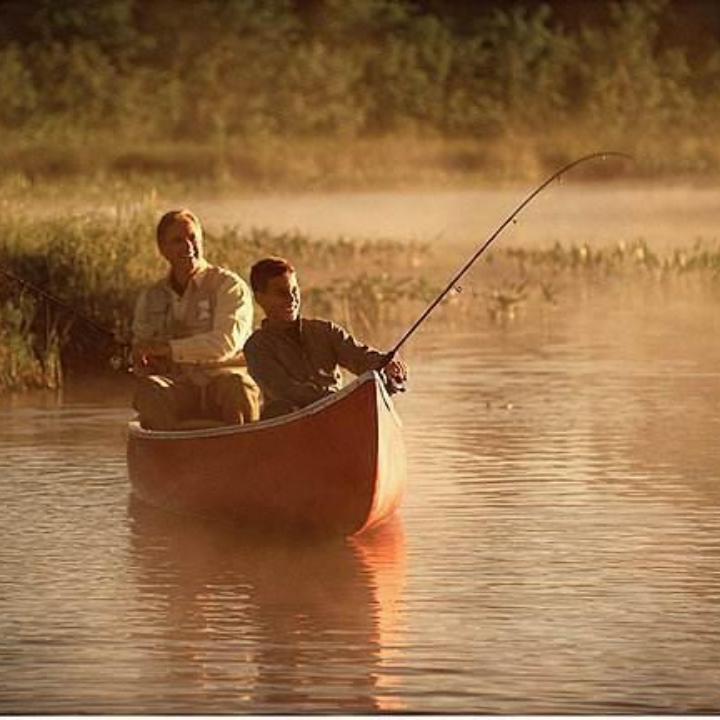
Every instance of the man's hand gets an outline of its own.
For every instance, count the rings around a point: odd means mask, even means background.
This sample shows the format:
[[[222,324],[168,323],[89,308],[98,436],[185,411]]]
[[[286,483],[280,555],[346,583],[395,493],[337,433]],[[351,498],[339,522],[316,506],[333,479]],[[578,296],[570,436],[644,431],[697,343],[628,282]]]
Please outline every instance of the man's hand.
[[[132,362],[134,371],[139,374],[149,374],[155,372],[162,372],[167,366],[167,362],[171,357],[171,348],[169,342],[159,341],[148,341],[135,344],[132,350]]]

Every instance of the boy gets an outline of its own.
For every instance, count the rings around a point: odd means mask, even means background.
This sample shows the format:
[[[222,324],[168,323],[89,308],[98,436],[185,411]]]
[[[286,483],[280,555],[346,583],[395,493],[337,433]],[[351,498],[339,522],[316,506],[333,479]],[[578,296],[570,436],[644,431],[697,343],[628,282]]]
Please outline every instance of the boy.
[[[277,257],[268,257],[256,263],[251,269],[250,282],[256,300],[266,315],[261,327],[252,334],[245,345],[244,352],[249,372],[260,387],[264,396],[263,419],[278,416],[304,407],[339,390],[341,386],[340,366],[358,375],[370,370],[384,369],[391,381],[400,385],[406,380],[407,372],[402,362],[356,341],[346,330],[334,323],[324,320],[300,317],[300,291],[295,270],[287,260]]]

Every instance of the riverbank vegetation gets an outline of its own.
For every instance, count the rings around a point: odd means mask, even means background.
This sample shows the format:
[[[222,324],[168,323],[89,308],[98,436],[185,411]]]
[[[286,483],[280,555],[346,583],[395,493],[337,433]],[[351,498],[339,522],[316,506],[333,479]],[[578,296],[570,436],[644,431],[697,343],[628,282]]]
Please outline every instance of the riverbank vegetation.
[[[0,217],[0,389],[60,386],[64,371],[78,374],[102,371],[126,361],[124,345],[129,341],[132,312],[140,288],[161,276],[165,268],[153,241],[156,213],[139,210],[32,220],[26,215]],[[258,228],[243,232],[229,228],[207,237],[210,260],[234,269],[247,279],[251,264],[263,255],[278,254],[292,258],[303,279],[305,308],[311,313],[333,317],[365,331],[401,311],[403,303],[426,299],[431,285],[420,270],[429,253],[425,246],[386,240],[313,239],[299,233],[272,233]]]
[[[580,4],[558,0],[503,0],[443,2],[437,0],[142,0],[0,0],[0,266],[63,301],[64,309],[0,272],[0,389],[60,386],[64,373],[81,374],[107,368],[129,338],[129,320],[138,289],[162,271],[152,240],[158,188],[213,192],[218,189],[323,189],[497,184],[539,179],[565,162],[600,148],[633,153],[636,163],[593,163],[574,170],[575,180],[629,177],[718,181],[720,169],[720,11],[702,0],[603,0]],[[315,238],[300,234],[226,228],[209,236],[210,258],[246,275],[252,261],[267,253],[287,255],[299,266],[308,312],[331,316],[369,338],[377,325],[408,322],[442,286],[455,264],[432,246],[381,240]],[[700,245],[661,258],[640,241],[625,240],[610,248],[591,248],[583,244],[536,249],[495,248],[436,312],[440,322],[480,313],[491,322],[509,322],[529,306],[556,307],[576,280],[587,285],[612,278],[718,277],[719,249]],[[67,212],[77,197],[83,214]],[[110,208],[88,215],[87,207]]]
[[[3,1],[0,31],[0,175],[41,183],[88,177],[104,183],[114,178],[150,177],[249,187],[325,188],[534,178],[587,151],[605,148],[632,152],[639,161],[629,172],[645,177],[676,175],[716,177],[720,172],[720,45],[712,31],[713,9],[694,0],[599,0],[571,17],[559,2],[440,3],[429,0],[201,0],[185,4],[173,0]]]
[[[0,219],[0,268],[34,286],[34,291],[0,272],[0,392],[35,387],[60,387],[66,374],[81,376],[123,366],[123,345],[130,340],[130,320],[138,290],[164,271],[153,240],[155,213],[143,208],[102,214],[35,219],[6,212]],[[305,313],[333,318],[369,340],[380,340],[382,328],[404,329],[439,292],[463,258],[452,258],[433,245],[382,239],[314,238],[301,234],[227,228],[207,237],[208,258],[247,276],[253,261],[269,253],[291,257],[301,277]],[[693,279],[720,288],[720,246],[698,242],[685,250],[675,249],[665,255],[655,253],[641,240],[619,242],[611,247],[591,247],[584,243],[532,249],[498,246],[486,254],[437,309],[430,322],[469,328],[481,322],[511,322],[530,309],[561,311],[577,300],[577,288],[590,293],[605,284],[633,285],[641,281],[671,283]],[[63,304],[46,300],[41,293],[49,293]]]

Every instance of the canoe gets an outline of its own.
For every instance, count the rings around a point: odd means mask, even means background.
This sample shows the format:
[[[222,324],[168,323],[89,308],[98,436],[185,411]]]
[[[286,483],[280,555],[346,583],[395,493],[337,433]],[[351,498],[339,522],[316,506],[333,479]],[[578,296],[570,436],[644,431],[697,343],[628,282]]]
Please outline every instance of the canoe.
[[[406,461],[401,422],[379,375],[370,371],[338,392],[304,409],[282,417],[239,426],[170,431],[154,431],[141,428],[137,421],[129,422],[127,449],[128,475],[135,495],[149,504],[177,512],[222,517],[242,524],[278,529],[309,529],[323,533],[354,535],[376,526],[391,516],[401,503],[406,481]]]

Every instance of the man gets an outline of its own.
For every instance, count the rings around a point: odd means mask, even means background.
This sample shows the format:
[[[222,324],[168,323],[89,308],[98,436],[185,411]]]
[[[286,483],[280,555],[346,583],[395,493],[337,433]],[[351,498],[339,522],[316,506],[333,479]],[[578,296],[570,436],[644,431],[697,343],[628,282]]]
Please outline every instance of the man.
[[[304,407],[337,391],[341,386],[340,366],[358,375],[370,370],[384,369],[391,381],[399,386],[406,381],[406,368],[402,362],[358,342],[345,329],[330,321],[300,317],[300,291],[295,270],[288,261],[277,257],[270,257],[257,262],[251,270],[250,281],[256,300],[266,315],[261,327],[247,341],[244,351],[250,373],[259,385],[264,395],[263,418],[275,417]]]
[[[211,265],[203,258],[203,232],[198,218],[188,209],[170,211],[161,218],[156,233],[159,252],[169,265],[168,275],[142,292],[138,299],[133,320],[133,369],[139,378],[133,403],[143,428],[165,430],[221,424],[239,424],[259,419],[259,390],[243,367],[242,348],[252,329],[253,307],[249,289],[244,281],[229,270]]]

